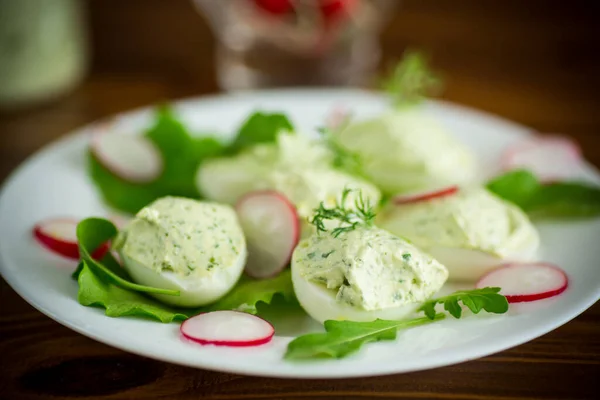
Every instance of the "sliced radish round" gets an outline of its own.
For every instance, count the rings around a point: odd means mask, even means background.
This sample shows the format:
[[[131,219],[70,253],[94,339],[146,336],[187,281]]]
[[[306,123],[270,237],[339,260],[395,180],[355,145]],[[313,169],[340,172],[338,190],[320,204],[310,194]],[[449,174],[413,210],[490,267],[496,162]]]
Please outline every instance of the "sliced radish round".
[[[351,118],[351,114],[349,110],[345,108],[341,107],[335,107],[328,116],[326,120],[326,127],[332,130],[337,130],[342,128],[348,123]]]
[[[215,311],[197,315],[184,321],[181,325],[180,332],[185,338],[201,344],[223,346],[238,347],[257,346],[270,342],[274,334],[274,328],[270,323],[263,319],[251,314],[237,311]]]
[[[260,191],[247,194],[237,203],[236,208],[241,225],[246,237],[248,248],[248,258],[245,270],[248,275],[257,278],[268,278],[276,275],[288,265],[293,251],[299,240],[300,232],[299,217],[293,204],[282,194],[272,191]]]
[[[480,279],[476,286],[477,288],[490,287],[501,287],[501,292],[507,299],[509,303],[528,302],[548,298],[558,295],[565,291],[568,286],[568,278],[564,271],[558,267],[551,264],[543,263],[516,263],[502,266],[490,272]]]
[[[438,190],[423,192],[406,194],[395,196],[392,200],[394,204],[405,204],[418,202],[427,201],[434,199],[448,196],[456,194],[459,190],[459,186],[452,186]]]
[[[576,177],[579,173],[578,168],[582,159],[581,150],[577,143],[567,137],[556,135],[538,136],[528,141],[511,146],[503,153],[502,160],[502,165],[503,169],[508,170],[523,168],[529,170],[538,176],[541,180],[548,180],[572,178]]]
[[[92,154],[100,163],[114,174],[120,178],[135,183],[144,183],[152,181],[159,177],[163,168],[163,161],[160,153],[152,141],[142,136],[136,135],[128,135],[106,132],[102,132],[95,135],[92,140],[91,147]]]
[[[79,250],[76,235],[76,230],[78,221],[70,218],[56,218],[40,222],[34,227],[33,234],[36,239],[45,247],[55,253],[68,258],[75,259],[79,259]],[[108,244],[104,244],[92,253],[92,258],[99,259],[107,252],[109,248]]]

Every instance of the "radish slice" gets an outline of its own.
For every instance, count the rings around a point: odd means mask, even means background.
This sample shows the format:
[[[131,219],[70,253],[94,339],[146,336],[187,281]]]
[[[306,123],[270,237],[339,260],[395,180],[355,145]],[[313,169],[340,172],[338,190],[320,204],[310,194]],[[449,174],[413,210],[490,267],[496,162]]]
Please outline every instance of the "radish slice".
[[[394,204],[406,204],[424,201],[428,201],[437,198],[448,196],[455,194],[459,191],[459,186],[451,186],[449,187],[433,191],[407,194],[395,196],[392,200]]]
[[[490,287],[501,287],[501,292],[507,299],[509,303],[526,302],[530,302],[555,296],[560,294],[565,291],[568,286],[568,278],[564,271],[558,267],[551,264],[543,263],[524,263],[520,264],[509,264],[498,268],[485,275],[476,285],[477,288]]]
[[[134,135],[128,135],[102,132],[95,135],[92,139],[91,150],[94,156],[100,163],[114,174],[120,178],[135,183],[144,183],[152,181],[159,177],[163,168],[163,162],[162,157],[155,145],[148,139],[142,136]]]
[[[63,218],[57,218],[44,221],[39,223],[34,227],[33,234],[36,239],[45,247],[51,251],[64,257],[79,260],[79,250],[76,235],[77,221],[73,219]],[[108,244],[103,244],[97,250],[92,253],[92,257],[99,260],[106,252],[109,248]]]
[[[542,180],[558,180],[562,179],[575,178],[579,173],[577,168],[580,164],[582,157],[580,147],[571,139],[563,136],[555,135],[550,136],[539,136],[526,142],[509,147],[504,153],[502,157],[502,167],[506,170],[522,168],[530,170]]]
[[[330,113],[326,120],[326,127],[334,131],[338,130],[344,127],[348,124],[350,120],[352,115],[350,111],[342,107],[336,107]]]
[[[263,319],[247,313],[236,311],[216,311],[207,313],[200,314],[186,320],[181,324],[180,331],[185,338],[204,345],[210,345],[237,347],[257,346],[270,342],[274,334],[274,328],[270,323]]]
[[[260,191],[247,194],[237,203],[236,210],[247,240],[248,250],[248,258],[245,270],[248,275],[257,278],[268,278],[276,275],[288,265],[293,251],[299,240],[300,232],[299,218],[294,205],[290,203],[288,199],[281,194],[273,191]]]

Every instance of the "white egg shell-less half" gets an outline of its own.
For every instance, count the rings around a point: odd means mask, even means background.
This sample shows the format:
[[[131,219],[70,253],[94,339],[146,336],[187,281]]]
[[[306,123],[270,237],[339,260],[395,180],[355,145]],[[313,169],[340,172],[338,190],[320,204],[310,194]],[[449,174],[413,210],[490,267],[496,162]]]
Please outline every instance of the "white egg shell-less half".
[[[157,272],[148,268],[123,254],[120,254],[123,260],[124,267],[136,283],[153,287],[176,290],[180,291],[180,296],[174,296],[148,293],[162,302],[180,307],[196,307],[212,303],[222,297],[234,287],[242,273],[246,262],[247,252],[245,246],[232,265],[214,272],[210,276],[196,277],[186,277],[180,276],[170,271]]]
[[[525,214],[515,206],[503,201],[480,189],[472,191],[463,190],[461,193],[437,199],[428,200],[406,205],[391,205],[378,216],[378,226],[412,242],[446,267],[449,273],[449,281],[474,282],[499,265],[508,262],[525,262],[535,260],[540,241],[538,233]],[[448,230],[448,222],[455,222],[457,227],[468,226],[471,230],[465,231],[453,227],[452,231],[462,239],[450,244],[436,239],[435,231],[431,231],[431,239],[425,238],[423,233],[416,234],[415,226],[423,226],[420,217],[436,223],[430,223],[429,228],[442,231]],[[489,219],[493,212],[499,219],[506,218],[512,230],[503,239],[492,247],[489,240],[485,240],[489,228],[499,221],[495,218]],[[481,198],[484,203],[479,202],[463,203],[467,207],[452,205],[452,201],[456,200],[460,195],[466,200],[457,200],[463,202]],[[456,215],[443,210],[447,206],[456,211]],[[477,224],[470,223],[465,218],[478,222]],[[408,218],[409,214],[419,218]],[[434,217],[441,214],[440,218]]]
[[[113,243],[113,247],[118,251],[125,268],[136,283],[152,287],[179,291],[180,295],[160,295],[149,293],[161,301],[173,305],[188,307],[202,306],[217,300],[233,288],[243,271],[247,255],[247,245],[234,210],[231,206],[179,197],[167,196],[156,200],[138,212],[133,220],[122,229]]]
[[[539,241],[533,238],[530,242],[524,243],[521,249],[513,253],[502,256],[475,249],[434,246],[426,250],[430,255],[444,265],[449,270],[449,280],[454,281],[475,282],[487,273],[505,262],[520,261],[522,262],[535,260]]]
[[[292,280],[295,293],[298,300],[305,311],[314,319],[322,323],[327,320],[348,320],[360,322],[364,322],[373,321],[377,319],[396,320],[402,319],[414,312],[421,303],[414,303],[403,306],[373,311],[368,311],[336,301],[336,291],[328,289],[321,285],[309,281],[300,275],[297,268],[292,263]]]

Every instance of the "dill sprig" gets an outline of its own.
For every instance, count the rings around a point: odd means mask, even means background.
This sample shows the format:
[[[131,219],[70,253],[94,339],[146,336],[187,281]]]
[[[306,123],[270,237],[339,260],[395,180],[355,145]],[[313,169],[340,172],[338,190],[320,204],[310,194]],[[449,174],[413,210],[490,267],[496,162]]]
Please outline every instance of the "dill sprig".
[[[435,94],[440,91],[442,84],[441,79],[431,71],[427,57],[420,52],[413,50],[406,50],[402,59],[391,72],[390,77],[383,82],[382,86],[385,91],[389,93],[396,107],[415,104],[419,102],[429,94]]]
[[[359,155],[345,148],[336,141],[333,136],[330,128],[325,127],[321,127],[316,129],[320,134],[333,154],[333,159],[332,163],[333,167],[337,168],[356,176],[362,177],[363,175],[360,158]]]
[[[354,189],[345,188],[342,193],[341,200],[335,204],[332,208],[327,208],[322,201],[318,208],[314,210],[314,215],[310,222],[316,227],[318,233],[327,232],[324,222],[326,220],[337,220],[340,224],[331,231],[332,236],[337,238],[340,234],[354,230],[359,226],[372,226],[376,214],[368,199],[364,198],[362,191]],[[355,200],[353,209],[348,209],[346,206],[348,195],[353,191],[358,191],[359,194]]]

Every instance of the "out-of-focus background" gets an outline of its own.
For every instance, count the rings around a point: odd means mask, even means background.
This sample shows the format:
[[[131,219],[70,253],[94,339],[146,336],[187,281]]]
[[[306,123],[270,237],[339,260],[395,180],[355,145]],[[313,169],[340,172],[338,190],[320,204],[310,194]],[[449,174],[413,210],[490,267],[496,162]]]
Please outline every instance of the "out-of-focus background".
[[[26,72],[31,76],[40,77],[57,67],[61,53],[71,67],[72,87],[52,100],[37,105],[0,112],[0,181],[22,160],[38,148],[74,128],[104,116],[164,100],[213,93],[220,90],[218,82],[215,32],[228,23],[212,14],[213,30],[209,24],[210,7],[239,7],[248,0],[91,0],[87,1],[1,0],[0,25],[0,84],[10,88],[16,80],[6,72],[11,52],[23,44],[18,32],[37,32],[37,42],[50,41],[49,33],[59,32],[60,51],[27,63],[37,67]],[[540,131],[570,134],[581,143],[588,158],[596,165],[600,164],[600,153],[588,151],[600,131],[600,73],[600,36],[598,32],[598,6],[592,1],[505,0],[501,1],[463,0],[391,0],[393,12],[384,12],[390,19],[383,23],[381,35],[374,35],[381,43],[380,70],[399,58],[407,47],[424,49],[431,55],[434,66],[444,73],[446,88],[442,98],[492,112],[528,125]],[[253,62],[285,65],[284,59],[256,57]],[[15,5],[38,2],[33,14],[25,14]],[[247,45],[235,31],[227,42],[234,47]],[[375,53],[362,50],[357,55],[364,60],[376,59]]]

